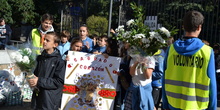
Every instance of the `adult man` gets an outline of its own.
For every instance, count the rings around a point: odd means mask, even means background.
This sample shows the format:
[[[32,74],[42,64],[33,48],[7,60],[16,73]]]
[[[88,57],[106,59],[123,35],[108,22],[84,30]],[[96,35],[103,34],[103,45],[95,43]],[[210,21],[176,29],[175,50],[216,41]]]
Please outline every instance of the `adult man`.
[[[185,14],[183,21],[183,25],[186,32],[184,37],[174,42],[169,48],[166,56],[164,62],[164,71],[165,71],[162,82],[163,101],[163,105],[164,109],[178,110],[182,109],[187,110],[202,110],[200,109],[216,110],[217,106],[216,93],[216,85],[214,55],[212,48],[204,44],[198,37],[201,31],[202,26],[204,18],[200,12],[196,11],[190,11]]]
[[[37,51],[36,50],[37,54],[40,54],[41,49],[42,50],[45,34],[48,32],[53,32],[54,30],[53,25],[52,27],[53,20],[53,16],[49,14],[44,14],[42,17],[41,21],[41,25],[37,28],[35,28],[31,31],[31,35],[28,40],[29,44],[31,42],[33,46]]]
[[[0,49],[5,49],[5,44],[6,46],[8,42],[9,43],[10,42],[10,38],[12,31],[9,25],[6,25],[4,18],[0,18]]]

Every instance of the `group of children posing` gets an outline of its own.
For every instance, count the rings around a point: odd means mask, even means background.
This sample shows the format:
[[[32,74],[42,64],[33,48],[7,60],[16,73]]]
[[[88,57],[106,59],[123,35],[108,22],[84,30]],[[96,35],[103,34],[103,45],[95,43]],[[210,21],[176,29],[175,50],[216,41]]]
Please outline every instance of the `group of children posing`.
[[[62,31],[60,35],[61,39],[61,41],[58,46],[57,48],[58,48],[63,59],[65,60],[69,50],[74,51],[85,52],[89,53],[98,54],[107,53],[107,47],[108,41],[107,43],[108,37],[105,35],[103,35],[99,37],[94,36],[93,40],[92,38],[88,37],[88,28],[85,26],[81,26],[79,29],[79,37],[75,37],[71,39],[70,38],[70,32],[69,32],[66,30]]]

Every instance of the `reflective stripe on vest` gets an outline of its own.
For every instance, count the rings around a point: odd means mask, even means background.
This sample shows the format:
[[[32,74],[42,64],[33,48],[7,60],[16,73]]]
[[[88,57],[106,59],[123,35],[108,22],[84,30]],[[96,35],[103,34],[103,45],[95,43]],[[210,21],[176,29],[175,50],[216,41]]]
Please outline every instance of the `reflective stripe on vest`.
[[[184,56],[177,53],[174,48],[171,44],[167,60],[167,68],[165,71],[165,89],[167,98],[170,105],[176,108],[187,110],[191,109],[189,110],[205,109],[208,107],[209,99],[209,89],[210,79],[207,75],[207,71],[208,65],[210,58],[211,53],[211,49],[209,46],[205,45],[198,51],[193,55],[191,56]]]
[[[32,36],[32,43],[34,47],[35,50],[36,48],[36,53],[39,54],[40,54],[40,52],[43,46],[41,44],[40,46],[41,39],[40,34],[38,30],[39,29],[34,28],[36,29],[33,29],[31,34]]]

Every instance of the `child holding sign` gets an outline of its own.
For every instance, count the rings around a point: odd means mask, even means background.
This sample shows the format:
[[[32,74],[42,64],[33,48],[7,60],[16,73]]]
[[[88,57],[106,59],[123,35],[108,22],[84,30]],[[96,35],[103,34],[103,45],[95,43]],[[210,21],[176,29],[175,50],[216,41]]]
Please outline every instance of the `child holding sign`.
[[[74,38],[71,43],[70,50],[72,51],[76,51],[80,52],[81,51],[83,46],[83,42],[82,42],[81,38]],[[69,59],[68,52],[67,50],[64,54],[65,56],[63,57],[67,57],[65,59],[67,62]]]

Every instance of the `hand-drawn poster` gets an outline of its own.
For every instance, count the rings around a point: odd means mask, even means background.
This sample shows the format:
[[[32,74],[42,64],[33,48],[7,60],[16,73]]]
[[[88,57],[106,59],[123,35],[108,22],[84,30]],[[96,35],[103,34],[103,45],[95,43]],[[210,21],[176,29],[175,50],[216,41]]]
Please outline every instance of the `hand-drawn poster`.
[[[110,57],[106,58],[102,55],[98,55],[79,52],[75,52],[71,51],[68,54],[70,60],[67,63],[66,69],[64,86],[62,99],[61,110],[113,110],[114,99],[116,95],[116,90],[117,80],[118,76],[117,73],[121,59],[117,57],[113,57],[109,56]]]

